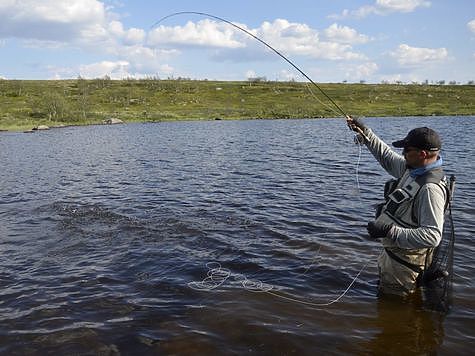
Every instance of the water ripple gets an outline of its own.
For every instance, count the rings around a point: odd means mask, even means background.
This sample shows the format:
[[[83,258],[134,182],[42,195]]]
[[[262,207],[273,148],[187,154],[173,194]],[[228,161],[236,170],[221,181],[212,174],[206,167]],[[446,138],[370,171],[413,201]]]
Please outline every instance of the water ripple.
[[[454,309],[442,322],[431,313],[410,305],[379,300],[376,295],[377,274],[376,259],[382,248],[365,237],[365,225],[373,216],[372,206],[380,201],[385,174],[363,149],[356,182],[356,164],[359,153],[342,119],[328,120],[196,122],[141,124],[112,127],[96,126],[64,129],[36,135],[4,134],[0,141],[2,195],[0,201],[2,259],[0,263],[0,353],[9,354],[184,354],[265,353],[269,354],[376,353],[380,351],[404,353],[470,353],[466,340],[472,339],[474,277],[472,233],[473,199],[472,144],[463,138],[471,136],[471,118],[366,119],[387,142],[403,135],[415,125],[435,127],[444,137],[444,158],[448,172],[456,172],[458,179],[454,210],[457,237],[455,258]],[[405,337],[407,345],[396,350],[388,339]]]

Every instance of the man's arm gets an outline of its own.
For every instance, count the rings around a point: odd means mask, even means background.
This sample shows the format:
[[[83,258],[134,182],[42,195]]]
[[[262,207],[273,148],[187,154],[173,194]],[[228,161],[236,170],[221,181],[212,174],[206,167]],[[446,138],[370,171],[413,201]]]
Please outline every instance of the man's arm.
[[[367,127],[364,124],[361,120],[352,118],[348,116],[347,119],[347,126],[361,136],[361,138],[369,150],[385,170],[391,175],[396,178],[400,178],[406,169],[406,162],[403,156],[396,153],[385,143]]]
[[[365,133],[368,140],[365,140],[365,144],[369,150],[384,169],[392,176],[396,178],[400,178],[404,173],[406,169],[406,162],[403,156],[396,153],[383,141],[368,128]]]

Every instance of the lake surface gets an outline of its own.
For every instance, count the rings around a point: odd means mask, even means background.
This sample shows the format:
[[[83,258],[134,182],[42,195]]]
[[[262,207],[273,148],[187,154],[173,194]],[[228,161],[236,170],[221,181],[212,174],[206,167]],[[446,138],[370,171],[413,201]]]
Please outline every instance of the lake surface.
[[[386,353],[409,354],[470,354],[475,343],[474,197],[474,117],[369,118],[364,121],[387,143],[403,137],[413,127],[428,125],[439,131],[444,140],[443,157],[447,174],[457,174],[457,186],[453,209],[456,233],[453,306],[447,317],[424,309],[418,304],[378,297],[376,259],[382,247],[366,239],[365,225],[373,216],[372,205],[379,202],[387,176],[364,147],[361,156],[343,119],[305,120],[177,122],[115,126],[72,127],[30,134],[0,133],[0,249],[0,353],[9,355],[48,354],[309,354],[363,354]]]

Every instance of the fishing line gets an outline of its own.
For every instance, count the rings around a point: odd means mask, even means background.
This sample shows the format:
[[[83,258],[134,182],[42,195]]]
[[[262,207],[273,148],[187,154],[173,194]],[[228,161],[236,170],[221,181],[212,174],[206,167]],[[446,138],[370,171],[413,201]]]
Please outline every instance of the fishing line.
[[[210,292],[220,287],[230,278],[232,278],[241,285],[242,288],[249,292],[266,293],[278,298],[295,303],[316,307],[328,306],[338,302],[340,300],[346,295],[361,274],[374,259],[370,259],[364,264],[344,291],[335,298],[325,303],[317,303],[308,301],[301,299],[285,296],[278,293],[275,285],[263,282],[259,280],[250,280],[245,275],[232,273],[229,269],[223,268],[219,262],[209,262],[205,265],[208,268],[207,277],[200,281],[193,281],[188,283],[188,286],[194,290]],[[305,273],[309,270],[307,269],[304,273]]]
[[[273,289],[272,285],[258,280],[249,279],[243,274],[232,273],[229,269],[223,268],[219,262],[209,262],[205,264],[208,269],[207,277],[198,282],[194,281],[187,284],[193,289],[203,291],[211,291],[221,286],[228,278],[233,277],[236,281],[241,283],[244,289],[252,291],[267,291]],[[316,256],[311,262],[309,266],[301,273],[296,276],[297,277],[303,276],[311,269],[318,257],[321,247],[319,246]]]
[[[307,89],[315,100],[316,100],[322,105],[338,116],[339,116],[339,112],[335,110],[335,108],[324,102],[316,95],[314,93],[309,85],[308,81],[307,83],[306,81],[305,84]]]
[[[324,303],[315,303],[284,296],[270,291],[266,292],[276,297],[293,302],[307,305],[317,307],[328,306],[332,304],[337,303],[340,299],[344,297],[351,288],[356,281],[360,275],[372,260],[368,260],[359,271],[345,290],[336,298],[328,302]]]
[[[306,268],[304,272],[296,276],[299,277],[305,275],[312,267],[316,261],[319,255],[321,248],[321,246],[320,245],[316,253],[316,257],[311,261],[310,265]],[[325,231],[328,232],[328,229]]]
[[[358,145],[359,149],[358,156],[358,158],[356,166],[356,170],[355,174],[356,176],[356,180],[358,192],[360,192],[359,174],[359,168],[361,160],[362,152],[362,146],[360,145]]]
[[[361,162],[362,150],[362,142],[358,136],[358,134],[354,133],[353,138],[354,142],[358,145],[359,150],[358,151],[358,157],[355,169],[355,171],[357,187],[358,192],[360,193],[359,172],[359,167]],[[308,91],[309,91],[313,98],[317,100],[322,105],[338,115],[338,112],[331,106],[321,100],[313,92],[311,88],[308,84],[309,83],[305,83]]]
[[[180,15],[198,15],[207,17],[215,19],[226,23],[245,33],[261,43],[271,50],[283,59],[301,74],[321,92],[337,109],[344,117],[349,117],[345,112],[332,98],[301,69],[283,54],[266,42],[260,38],[249,31],[238,25],[230,21],[218,16],[202,12],[188,11],[184,11],[182,12],[176,12],[168,15],[161,18],[151,26],[151,30],[152,29],[165,20],[172,17]]]
[[[193,289],[203,291],[210,291],[217,288],[223,284],[229,277],[233,277],[236,281],[241,282],[242,286],[247,290],[249,290],[251,285],[255,289],[257,285],[260,291],[273,289],[270,284],[258,281],[248,279],[245,275],[232,273],[229,269],[222,268],[220,262],[209,262],[205,264],[208,269],[207,277],[198,282],[194,281],[187,284]],[[301,273],[296,276],[297,277],[305,275],[312,267],[315,263],[319,255],[321,249],[320,245],[315,256],[308,267]],[[262,288],[265,284],[266,288]]]

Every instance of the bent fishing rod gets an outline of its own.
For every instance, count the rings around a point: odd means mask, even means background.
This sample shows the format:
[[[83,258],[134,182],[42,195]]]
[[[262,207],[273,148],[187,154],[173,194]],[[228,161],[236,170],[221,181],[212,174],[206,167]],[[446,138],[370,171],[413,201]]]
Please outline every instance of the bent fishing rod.
[[[151,30],[152,29],[165,20],[172,17],[180,15],[198,15],[207,17],[215,19],[226,23],[234,27],[250,36],[264,45],[275,53],[283,59],[294,68],[302,75],[322,93],[338,110],[346,119],[351,118],[321,87],[317,84],[302,70],[295,64],[280,52],[263,40],[249,31],[238,25],[232,22],[221,17],[206,13],[202,12],[188,11],[184,11],[182,12],[176,12],[168,15],[161,18],[151,26]]]

